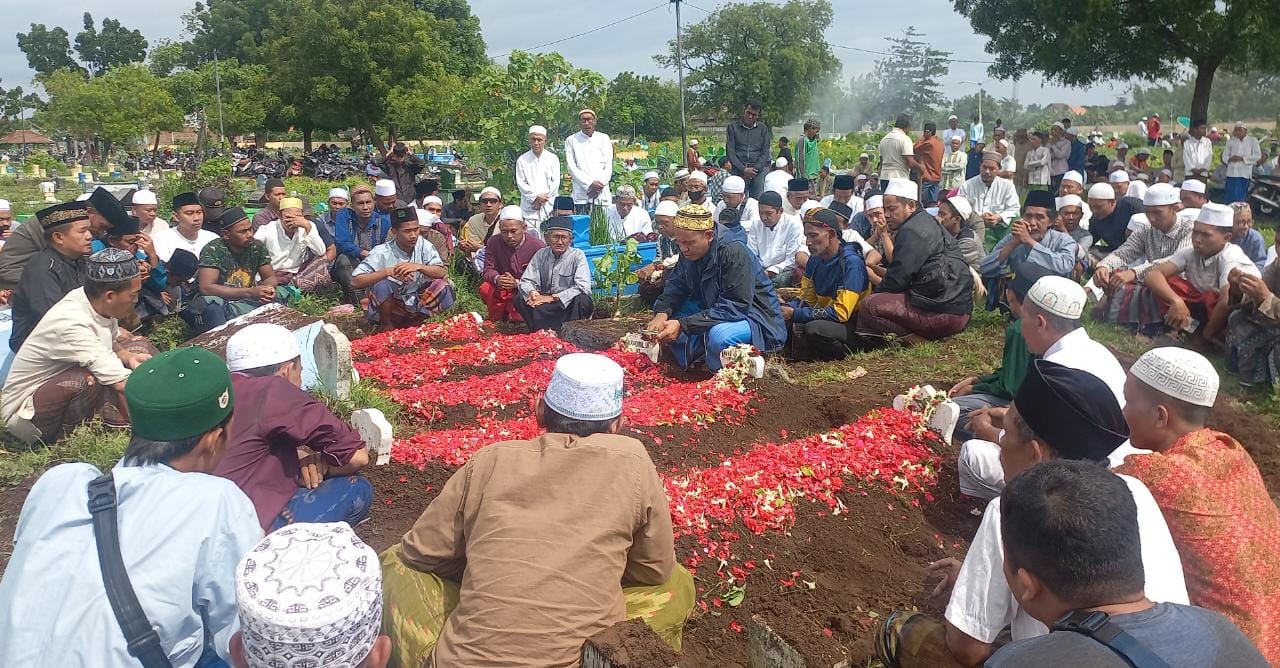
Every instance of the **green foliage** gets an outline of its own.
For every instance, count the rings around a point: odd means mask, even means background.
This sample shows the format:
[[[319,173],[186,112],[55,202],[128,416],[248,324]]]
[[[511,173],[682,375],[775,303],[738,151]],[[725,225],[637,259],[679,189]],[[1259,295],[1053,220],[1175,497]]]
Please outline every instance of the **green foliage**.
[[[693,108],[702,113],[720,117],[736,115],[748,98],[762,99],[764,120],[773,125],[789,122],[807,110],[814,86],[839,71],[839,62],[822,36],[833,19],[830,0],[789,0],[782,5],[765,2],[727,5],[713,12],[703,21],[686,27],[683,42],[683,59],[686,72],[685,83]],[[670,53],[654,57],[658,63],[674,71],[677,67],[676,41],[670,40]]]
[[[291,177],[285,179],[286,192],[293,196],[301,197],[312,207],[320,203],[327,203],[329,190],[335,187],[345,187],[349,192],[357,185],[363,183],[368,184],[367,180],[358,176],[352,176],[343,181],[333,181],[323,180],[307,177]]]
[[[606,296],[612,295],[615,317],[621,313],[620,304],[623,292],[628,286],[637,284],[639,280],[636,270],[644,262],[638,251],[638,240],[629,237],[624,244],[610,244],[603,255],[594,261],[596,272],[595,289],[604,291]]]
[[[920,127],[926,117],[932,114],[935,106],[944,105],[946,101],[939,89],[939,80],[948,77],[950,52],[934,49],[913,26],[909,26],[901,36],[885,37],[889,44],[889,56],[876,61],[874,72],[877,87],[874,113],[882,119],[892,119],[901,113],[911,113],[914,120],[913,127]]]
[[[180,128],[183,120],[181,111],[160,80],[140,63],[113,68],[101,76],[87,80],[80,72],[61,70],[44,77],[43,84],[50,98],[46,107],[37,117],[43,124],[61,129],[83,139],[97,136],[112,144],[126,143],[158,130],[175,130]]]
[[[436,19],[436,26],[433,38],[448,47],[444,53],[443,69],[451,74],[464,77],[474,74],[488,60],[478,17],[472,15],[470,7],[466,0],[412,0],[414,7],[428,13]]]
[[[678,86],[673,82],[661,80],[654,76],[643,76],[628,72],[621,72],[609,84],[599,128],[613,138],[630,137],[643,137],[649,140],[663,140],[680,137],[680,96]]]
[[[389,91],[387,101],[389,119],[393,119],[401,136],[421,137],[480,138],[475,132],[474,119],[468,111],[464,94],[465,81],[461,77],[434,64],[428,73],[419,73]]]
[[[29,67],[40,74],[49,74],[62,69],[77,70],[81,69],[72,54],[68,32],[60,27],[48,28],[42,24],[31,23],[28,33],[17,33],[17,41],[19,48],[26,56]]]
[[[1280,111],[1280,68],[1273,68],[1271,72],[1257,71],[1246,74],[1223,72],[1215,77],[1213,95],[1209,105],[1207,118],[1223,121],[1241,119],[1273,119]],[[1138,110],[1149,110],[1163,114],[1169,110],[1181,112],[1190,108],[1195,86],[1195,78],[1185,77],[1171,85],[1163,83],[1146,87],[1135,84],[1132,90],[1132,106],[1137,116],[1150,115],[1148,111],[1137,113]],[[1170,123],[1171,119],[1164,119],[1165,126]],[[1125,117],[1126,122],[1136,120]]]
[[[323,316],[330,310],[341,303],[341,291],[335,286],[330,290],[323,293],[301,293],[287,305],[309,316]]]
[[[588,238],[591,245],[602,245],[610,243],[612,241],[607,220],[607,216],[604,206],[596,204],[592,206],[590,217],[590,221],[588,229]]]
[[[174,349],[191,337],[192,333],[184,320],[179,315],[171,315],[153,321],[146,336],[158,350],[162,352]]]
[[[404,416],[402,407],[398,404],[384,391],[378,388],[370,380],[363,379],[352,385],[349,399],[342,400],[325,393],[316,393],[316,397],[330,409],[340,419],[349,422],[354,411],[366,408],[374,408],[380,410],[392,425],[394,430],[398,431],[400,422]]]
[[[243,63],[258,63],[259,48],[262,43],[262,33],[269,23],[269,11],[275,7],[277,0],[210,0],[204,3],[197,1],[192,11],[183,17],[185,29],[193,37],[184,47],[186,65],[193,67],[212,61],[215,53],[221,58],[233,58]]]
[[[78,427],[65,439],[49,445],[39,445],[29,450],[25,444],[0,444],[0,486],[9,487],[56,464],[66,462],[85,462],[105,471],[113,466],[124,453],[130,438],[130,431],[107,427],[102,421],[95,420]]]
[[[56,170],[61,169],[65,172],[66,168],[63,162],[46,151],[37,151],[30,154],[27,158],[28,165],[35,165],[46,170]]]
[[[95,29],[93,17],[86,11],[83,16],[83,29],[75,38],[76,51],[87,65],[90,72],[95,76],[99,75],[114,67],[142,61],[145,57],[148,44],[140,31],[127,29],[117,19],[103,18],[101,30]]]
[[[162,81],[183,113],[189,115],[197,114],[214,129],[218,129],[218,111],[217,82],[221,80],[221,107],[222,123],[228,136],[240,136],[263,130],[270,111],[280,105],[266,65],[241,64],[235,59],[221,59],[216,65],[217,72],[215,77],[215,63],[209,63],[169,75]],[[156,65],[153,53],[153,71]]]

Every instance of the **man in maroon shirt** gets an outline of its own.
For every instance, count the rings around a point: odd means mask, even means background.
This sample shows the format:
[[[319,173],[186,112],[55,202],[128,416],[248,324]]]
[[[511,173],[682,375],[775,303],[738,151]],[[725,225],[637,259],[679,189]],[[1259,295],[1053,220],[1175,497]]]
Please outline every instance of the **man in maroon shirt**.
[[[545,246],[544,242],[528,234],[520,207],[512,205],[501,210],[498,217],[498,233],[486,240],[483,277],[479,292],[488,309],[489,319],[493,321],[523,321],[515,307],[514,299],[518,298],[518,281],[536,252]]]
[[[296,522],[346,522],[354,526],[368,516],[373,492],[371,483],[357,473],[369,462],[368,450],[358,434],[317,399],[301,389],[301,356],[294,333],[278,325],[257,322],[237,332],[228,340],[226,354],[238,407],[226,453],[215,473],[234,482],[253,503],[265,532]]]

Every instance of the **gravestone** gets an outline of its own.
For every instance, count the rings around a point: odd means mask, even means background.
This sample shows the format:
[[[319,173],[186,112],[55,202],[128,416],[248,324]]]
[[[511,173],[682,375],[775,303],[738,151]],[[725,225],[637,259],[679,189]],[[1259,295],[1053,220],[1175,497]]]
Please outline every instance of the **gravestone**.
[[[334,397],[344,400],[349,398],[353,379],[353,370],[350,340],[335,326],[325,322],[316,336],[313,351],[315,362],[318,388]]]
[[[390,460],[393,435],[393,428],[379,409],[370,408],[353,411],[351,418],[351,422],[371,452],[376,455],[376,465],[386,465]]]
[[[772,629],[768,625],[760,616],[754,614],[747,624],[748,646],[748,665],[752,668],[807,668],[807,663],[801,655]]]

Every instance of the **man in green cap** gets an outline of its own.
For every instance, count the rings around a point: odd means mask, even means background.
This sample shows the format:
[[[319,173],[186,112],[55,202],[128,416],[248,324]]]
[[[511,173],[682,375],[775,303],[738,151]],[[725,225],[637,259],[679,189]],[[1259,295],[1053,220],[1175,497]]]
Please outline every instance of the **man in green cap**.
[[[203,348],[187,347],[157,355],[137,368],[124,389],[134,433],[121,461],[106,475],[87,463],[67,463],[52,468],[34,484],[21,512],[12,556],[0,585],[0,665],[139,665],[109,601],[121,589],[133,589],[148,627],[158,634],[154,644],[137,643],[139,655],[149,649],[175,667],[210,665],[229,660],[228,644],[237,627],[234,576],[237,563],[263,537],[252,503],[231,481],[211,475],[225,452],[235,403],[228,369],[222,360]],[[105,557],[117,551],[126,577],[106,575],[100,566],[99,549]],[[90,510],[90,489],[99,520],[117,528],[118,543],[107,530],[95,535],[95,516]],[[103,583],[109,578],[115,584],[110,595]]]

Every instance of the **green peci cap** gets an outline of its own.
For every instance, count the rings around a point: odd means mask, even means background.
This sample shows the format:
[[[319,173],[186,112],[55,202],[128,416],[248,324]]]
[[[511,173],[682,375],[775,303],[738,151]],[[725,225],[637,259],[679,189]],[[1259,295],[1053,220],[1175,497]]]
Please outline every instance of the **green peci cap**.
[[[200,347],[184,347],[159,354],[145,362],[132,372],[126,384],[125,395],[135,436],[155,441],[174,441],[201,435],[224,421],[234,408],[230,374],[224,361],[212,352]]]

